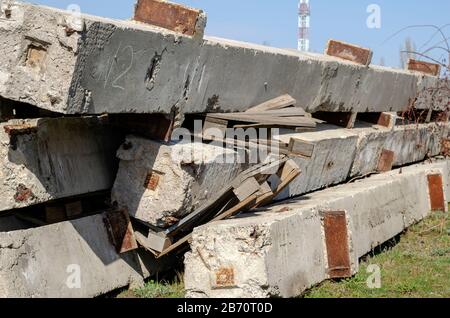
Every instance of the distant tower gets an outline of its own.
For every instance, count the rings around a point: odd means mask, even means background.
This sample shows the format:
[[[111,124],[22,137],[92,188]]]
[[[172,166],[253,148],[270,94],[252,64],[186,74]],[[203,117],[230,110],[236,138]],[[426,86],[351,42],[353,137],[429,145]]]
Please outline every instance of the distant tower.
[[[310,5],[309,0],[299,0],[299,11],[298,15],[299,19],[298,24],[299,28],[298,39],[298,50],[301,51],[308,52],[310,49],[309,31],[310,29]]]

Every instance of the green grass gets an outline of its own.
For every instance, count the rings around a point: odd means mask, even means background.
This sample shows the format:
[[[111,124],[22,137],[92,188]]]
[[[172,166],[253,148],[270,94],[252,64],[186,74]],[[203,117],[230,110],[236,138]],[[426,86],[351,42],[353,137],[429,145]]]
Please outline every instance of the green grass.
[[[361,264],[359,273],[354,278],[338,281],[328,281],[309,291],[304,297],[309,298],[426,298],[435,297],[450,298],[450,219],[449,214],[434,212],[432,216],[420,223],[410,228],[405,234],[401,236],[397,244],[386,247],[378,254],[369,255]],[[367,279],[373,274],[366,271],[370,264],[378,265],[381,270],[381,289],[370,289],[367,285]]]
[[[125,291],[120,294],[117,298],[184,298],[185,296],[184,285],[182,277],[179,273],[177,276],[172,282],[164,281],[159,282],[154,280],[151,280],[146,283],[144,287],[137,289]]]
[[[365,258],[360,265],[360,272],[354,278],[338,281],[328,281],[309,291],[304,297],[309,298],[403,298],[450,297],[450,215],[436,212],[431,217],[412,227],[393,243],[384,246]],[[159,282],[154,280],[147,282],[143,288],[123,292],[117,297],[122,298],[184,298],[184,287],[182,274],[178,274],[176,278],[166,281]],[[366,281],[372,273],[367,273],[367,267],[372,264],[378,265],[381,270],[381,289],[369,289]]]

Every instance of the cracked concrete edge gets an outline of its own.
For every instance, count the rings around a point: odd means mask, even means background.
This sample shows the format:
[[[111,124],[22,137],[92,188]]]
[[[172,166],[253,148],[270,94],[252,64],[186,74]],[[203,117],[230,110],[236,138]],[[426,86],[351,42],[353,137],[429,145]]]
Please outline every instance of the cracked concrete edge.
[[[2,195],[2,199],[0,203],[0,212],[29,206],[57,199],[110,189],[113,184],[117,167],[115,156],[116,150],[122,141],[122,135],[109,127],[102,119],[94,117],[87,118],[54,118],[22,120],[12,120],[0,124],[0,153],[2,158],[0,168],[0,188]],[[90,168],[92,173],[86,174],[86,167]]]
[[[320,212],[324,210],[347,211],[348,219],[353,274],[358,270],[358,259],[376,247],[400,233],[405,229],[429,215],[430,211],[430,200],[428,190],[427,175],[436,172],[443,175],[446,199],[449,191],[449,160],[442,160],[429,164],[424,163],[379,175],[351,184],[339,186],[311,194],[307,197],[275,205],[265,210],[230,220],[213,223],[197,228],[194,232],[191,252],[187,253],[185,259],[185,284],[188,297],[295,297],[317,284],[329,278],[327,271],[326,251],[324,246]],[[234,269],[233,284],[225,288],[217,288],[210,280],[224,266]],[[262,239],[266,242],[264,249],[257,249]]]
[[[0,233],[0,297],[39,298],[55,297],[84,298],[98,296],[131,284],[138,285],[145,278],[155,274],[170,263],[168,259],[157,261],[149,255],[140,251],[134,251],[118,255],[114,246],[110,242],[101,214],[80,219],[37,228]]]
[[[81,15],[83,26],[82,31],[67,32],[67,20],[74,18],[66,11],[13,2],[11,19],[0,19],[0,33],[8,44],[0,47],[1,56],[8,58],[0,64],[0,96],[28,103],[50,110],[65,113],[170,113],[175,106],[181,114],[211,111],[242,111],[252,106],[287,93],[297,99],[297,104],[310,112],[319,111],[403,111],[419,91],[424,91],[436,84],[437,79],[405,71],[376,66],[364,67],[318,54],[303,53],[212,37],[201,39],[192,38],[143,24]],[[438,108],[447,103],[448,95],[442,99],[428,99],[424,107],[432,106]],[[111,64],[114,59],[117,65]]]

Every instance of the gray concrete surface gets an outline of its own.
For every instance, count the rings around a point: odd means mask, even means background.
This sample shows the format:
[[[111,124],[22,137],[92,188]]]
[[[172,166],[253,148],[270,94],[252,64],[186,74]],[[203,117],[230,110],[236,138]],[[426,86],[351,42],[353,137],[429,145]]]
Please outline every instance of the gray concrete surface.
[[[129,136],[124,145],[128,145],[125,150],[123,145],[118,152],[120,166],[112,192],[112,201],[117,202],[119,207],[124,208],[134,217],[155,226],[166,227],[190,213],[208,203],[209,199],[229,184],[238,174],[246,169],[247,165],[235,161],[236,152],[220,147],[200,143],[169,145],[156,142],[137,137]],[[156,176],[157,180],[156,187],[152,189],[146,186],[146,181],[152,173]],[[226,156],[230,156],[232,160],[228,161]]]
[[[213,223],[197,228],[194,232],[191,250],[185,257],[185,284],[188,297],[293,297],[301,295],[304,291],[329,278],[327,254],[321,215],[321,211],[346,211],[351,262],[351,273],[358,271],[358,259],[379,245],[400,233],[405,229],[428,215],[431,208],[428,189],[427,174],[439,173],[444,176],[447,199],[449,187],[448,180],[449,169],[448,161],[440,161],[432,164],[422,164],[405,168],[376,176],[350,184],[339,186],[311,194],[291,201],[278,204],[265,210],[230,220]],[[224,269],[231,270],[234,274],[227,287],[217,286],[217,274]]]
[[[83,15],[78,20],[67,12],[13,1],[6,14],[6,6],[1,6],[0,33],[5,45],[0,46],[0,96],[14,100],[25,102],[50,110],[65,113],[169,113],[176,109],[180,114],[210,111],[242,111],[252,106],[287,93],[297,99],[298,104],[310,112],[319,111],[403,111],[419,91],[436,85],[436,79],[407,71],[375,66],[366,67],[318,54],[309,54],[210,37],[202,39],[191,38],[158,28],[128,21],[119,21]],[[448,97],[441,104],[447,106]],[[437,100],[433,107],[440,108]]]
[[[104,225],[103,215],[96,215],[72,221],[31,229],[6,232],[0,232],[0,298],[10,297],[19,298],[85,298],[98,296],[128,285],[142,283],[143,278],[156,274],[164,266],[164,261],[157,262],[148,255],[142,255],[134,251],[119,255],[110,241]]]
[[[89,118],[62,118],[19,120],[13,120],[0,124],[0,191],[2,195],[0,202],[0,212],[32,205],[57,199],[90,193],[103,190],[109,190],[113,184],[118,165],[115,153],[123,140],[121,135],[108,127],[102,118],[91,117]],[[9,135],[4,129],[18,127],[34,127],[28,132]]]
[[[221,190],[248,166],[238,162],[226,163],[222,160],[224,153],[221,147],[197,143],[187,145],[163,144],[136,137],[130,136],[118,153],[121,162],[112,193],[112,201],[117,202],[119,206],[128,210],[131,215],[154,226],[166,227],[170,224],[205,204],[212,194]],[[298,165],[302,172],[275,200],[282,200],[308,193],[345,182],[352,178],[377,172],[380,156],[383,148],[395,152],[393,166],[402,166],[421,161],[428,157],[439,155],[441,148],[441,140],[448,137],[448,124],[432,123],[428,124],[399,126],[393,129],[374,125],[361,124],[355,129],[345,129],[326,124],[319,125],[317,131],[300,133],[288,133],[284,131],[274,138],[288,144],[292,137],[315,145],[313,156],[309,158],[298,156],[290,156]],[[146,179],[153,171],[158,177],[159,182],[155,190],[146,187]],[[227,150],[225,153],[235,158],[236,152]]]

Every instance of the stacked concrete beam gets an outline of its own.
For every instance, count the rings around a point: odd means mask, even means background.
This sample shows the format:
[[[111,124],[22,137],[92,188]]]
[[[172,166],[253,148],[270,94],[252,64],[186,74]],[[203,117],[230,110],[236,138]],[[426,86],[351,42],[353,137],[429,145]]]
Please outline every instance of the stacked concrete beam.
[[[147,255],[133,251],[119,255],[110,241],[103,219],[102,214],[72,221],[26,230],[15,230],[16,226],[10,228],[10,232],[0,232],[0,298],[66,298],[95,297],[125,286],[142,283],[143,279],[157,273],[163,267],[168,265],[163,261],[156,261]],[[0,218],[0,224],[7,224],[4,218]],[[9,223],[14,224],[10,219]],[[7,230],[4,226],[2,230]]]
[[[232,159],[237,157],[236,152],[211,145],[198,143],[183,145],[167,145],[135,137],[129,137],[118,153],[121,163],[113,189],[112,197],[119,207],[127,209],[131,215],[154,226],[166,227],[172,222],[192,212],[206,203],[213,193],[218,192],[247,166],[236,161],[227,161],[224,156],[228,154]],[[292,138],[315,145],[312,157],[291,156],[303,172],[276,198],[280,200],[297,196],[342,183],[352,178],[378,172],[378,167],[383,150],[393,151],[394,155],[390,166],[398,167],[421,161],[428,157],[440,155],[442,139],[448,136],[449,124],[438,123],[398,126],[391,128],[372,126],[349,130],[330,125],[319,125],[318,131],[301,133],[284,133],[274,137],[288,144]],[[148,188],[148,181],[153,177],[158,181]]]
[[[2,195],[0,202],[0,212],[29,206],[53,200],[105,190],[109,190],[113,184],[117,169],[115,153],[122,141],[122,136],[107,126],[107,122],[100,118],[60,118],[17,120],[13,120],[0,124],[0,191]]]
[[[0,34],[5,44],[0,47],[0,96],[14,100],[26,102],[53,111],[64,113],[171,113],[174,109],[182,114],[209,111],[243,111],[252,106],[287,93],[297,99],[299,105],[310,111],[366,112],[403,111],[416,96],[419,90],[419,82],[427,87],[435,84],[437,78],[430,76],[423,82],[424,75],[406,71],[374,66],[369,67],[323,55],[302,53],[222,39],[206,37],[202,39],[178,34],[167,30],[134,22],[124,22],[83,15],[76,17],[65,11],[11,1],[4,1],[0,15]]]
[[[185,284],[188,297],[297,297],[309,288],[331,277],[336,270],[330,263],[336,261],[329,257],[338,251],[344,251],[344,258],[348,256],[346,277],[358,272],[358,259],[368,253],[377,246],[399,234],[405,229],[429,215],[435,194],[430,191],[443,191],[438,197],[449,198],[449,161],[440,161],[432,164],[422,164],[371,177],[362,181],[332,188],[281,204],[273,206],[263,211],[230,220],[213,223],[197,228],[194,232],[191,250],[185,257]],[[346,235],[331,250],[328,244],[324,216],[332,211],[345,211]],[[443,182],[443,187],[431,188],[428,180],[430,175],[437,175]]]
[[[237,155],[235,151],[212,145],[200,143],[168,145],[137,137],[129,136],[124,144],[118,151],[120,166],[112,192],[112,201],[117,203],[120,208],[124,208],[134,217],[155,226],[166,227],[190,213],[208,203],[209,199],[234,180],[237,175],[246,169],[249,165],[237,161]]]

